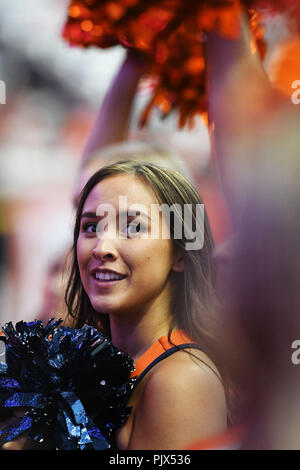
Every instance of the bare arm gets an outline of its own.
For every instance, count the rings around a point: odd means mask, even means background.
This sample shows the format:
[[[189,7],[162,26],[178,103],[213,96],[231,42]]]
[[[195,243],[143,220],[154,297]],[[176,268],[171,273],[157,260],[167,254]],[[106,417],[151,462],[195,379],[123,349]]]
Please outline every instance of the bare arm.
[[[283,101],[272,88],[259,56],[251,46],[252,37],[246,16],[241,16],[241,38],[236,41],[228,40],[212,34],[208,35],[206,50],[208,67],[209,113],[209,124],[213,157],[227,201],[231,204],[234,197],[231,191],[231,170],[235,163],[255,152],[255,145],[265,138],[262,131],[274,115],[277,110],[281,108]]]
[[[122,65],[106,95],[101,106],[94,125],[83,152],[81,165],[85,165],[88,160],[99,150],[108,145],[122,141],[127,139],[132,103],[135,95],[139,80],[144,70],[144,60],[141,55],[132,51],[128,51],[125,59]]]

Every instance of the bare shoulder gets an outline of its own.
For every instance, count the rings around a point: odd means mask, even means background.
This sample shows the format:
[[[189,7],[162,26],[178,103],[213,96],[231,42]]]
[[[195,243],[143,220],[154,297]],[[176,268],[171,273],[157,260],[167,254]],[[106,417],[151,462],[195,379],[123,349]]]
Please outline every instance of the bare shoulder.
[[[176,397],[180,398],[192,399],[196,403],[202,404],[203,400],[213,402],[214,407],[226,409],[225,393],[220,374],[214,364],[208,356],[200,350],[192,349],[188,350],[182,350],[175,353],[165,360],[158,364],[156,370],[154,368],[145,386],[144,393],[151,395],[157,390],[165,397],[169,395],[176,399]]]
[[[179,351],[157,364],[149,373],[144,385],[141,397],[135,411],[135,421],[132,438],[132,448],[159,449],[183,449],[198,439],[209,437],[226,429],[227,415],[225,394],[222,383],[218,377],[218,371],[210,359],[202,351],[194,350],[187,351]]]
[[[192,374],[192,377],[197,378],[204,377],[208,378],[210,377],[216,379],[216,383],[221,383],[222,381],[221,376],[217,368],[211,359],[202,350],[198,349],[186,348],[178,351],[159,363],[156,369],[156,376],[162,375],[168,372],[173,375],[174,369],[180,368],[181,370],[185,369],[187,374]]]

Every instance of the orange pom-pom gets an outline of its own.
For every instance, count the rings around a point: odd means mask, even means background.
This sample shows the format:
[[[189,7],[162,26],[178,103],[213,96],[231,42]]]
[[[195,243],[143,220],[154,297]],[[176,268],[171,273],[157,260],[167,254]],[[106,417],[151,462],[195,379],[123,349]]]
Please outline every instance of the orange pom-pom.
[[[146,0],[71,0],[68,12],[68,17],[63,32],[63,37],[72,44],[84,47],[95,46],[102,48],[112,47],[118,44],[144,52],[148,55],[149,65],[148,74],[157,78],[152,97],[140,119],[141,125],[145,125],[154,106],[160,109],[163,117],[176,109],[179,114],[179,127],[192,122],[196,114],[206,113],[207,109],[205,78],[206,67],[204,53],[205,32],[213,32],[232,40],[238,39],[240,34],[240,21],[241,5],[249,11],[249,20],[253,35],[251,46],[253,51],[264,57],[266,49],[262,24],[263,16],[257,12],[258,7],[273,12],[281,12],[288,8],[295,14],[296,10],[300,15],[300,8],[295,0],[222,0],[213,0],[209,1],[195,0],[188,2],[181,0],[157,0],[153,3]]]

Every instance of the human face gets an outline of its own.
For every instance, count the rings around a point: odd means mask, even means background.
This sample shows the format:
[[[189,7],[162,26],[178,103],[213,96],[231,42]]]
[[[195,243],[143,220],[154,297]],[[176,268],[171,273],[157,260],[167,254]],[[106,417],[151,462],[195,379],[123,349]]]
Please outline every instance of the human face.
[[[160,236],[155,239],[151,238],[149,234],[151,227],[151,210],[154,206],[159,204],[151,188],[133,175],[121,174],[107,177],[96,185],[87,197],[82,210],[79,236],[77,242],[77,259],[82,283],[94,309],[100,313],[133,315],[145,312],[152,308],[165,309],[170,299],[171,286],[169,276],[172,272],[180,269],[173,252],[173,243],[171,239],[164,239]],[[119,206],[120,196],[126,196],[128,208],[136,204],[143,204],[147,209],[146,215],[130,216],[125,216],[125,223],[123,227],[118,227]],[[107,224],[104,230],[96,233],[96,227],[102,218],[96,215],[97,209],[107,203],[115,209],[116,217],[116,232],[113,232],[111,225]],[[125,277],[120,280],[107,281],[96,278],[100,269],[108,269],[120,274]],[[140,230],[132,236],[128,224],[140,224]],[[165,221],[159,213],[160,229],[159,235],[161,235]]]

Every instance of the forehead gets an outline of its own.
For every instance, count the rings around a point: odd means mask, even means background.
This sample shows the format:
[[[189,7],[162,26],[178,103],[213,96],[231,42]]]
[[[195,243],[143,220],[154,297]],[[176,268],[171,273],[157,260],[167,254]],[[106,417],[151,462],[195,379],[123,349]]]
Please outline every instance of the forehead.
[[[142,204],[148,207],[152,204],[157,204],[158,201],[154,193],[150,187],[140,179],[133,175],[125,175],[114,175],[106,178],[95,186],[90,193],[85,201],[84,208],[85,211],[96,211],[97,206],[100,204],[110,204],[117,208],[118,206],[120,196],[126,197],[128,205],[135,204]]]

